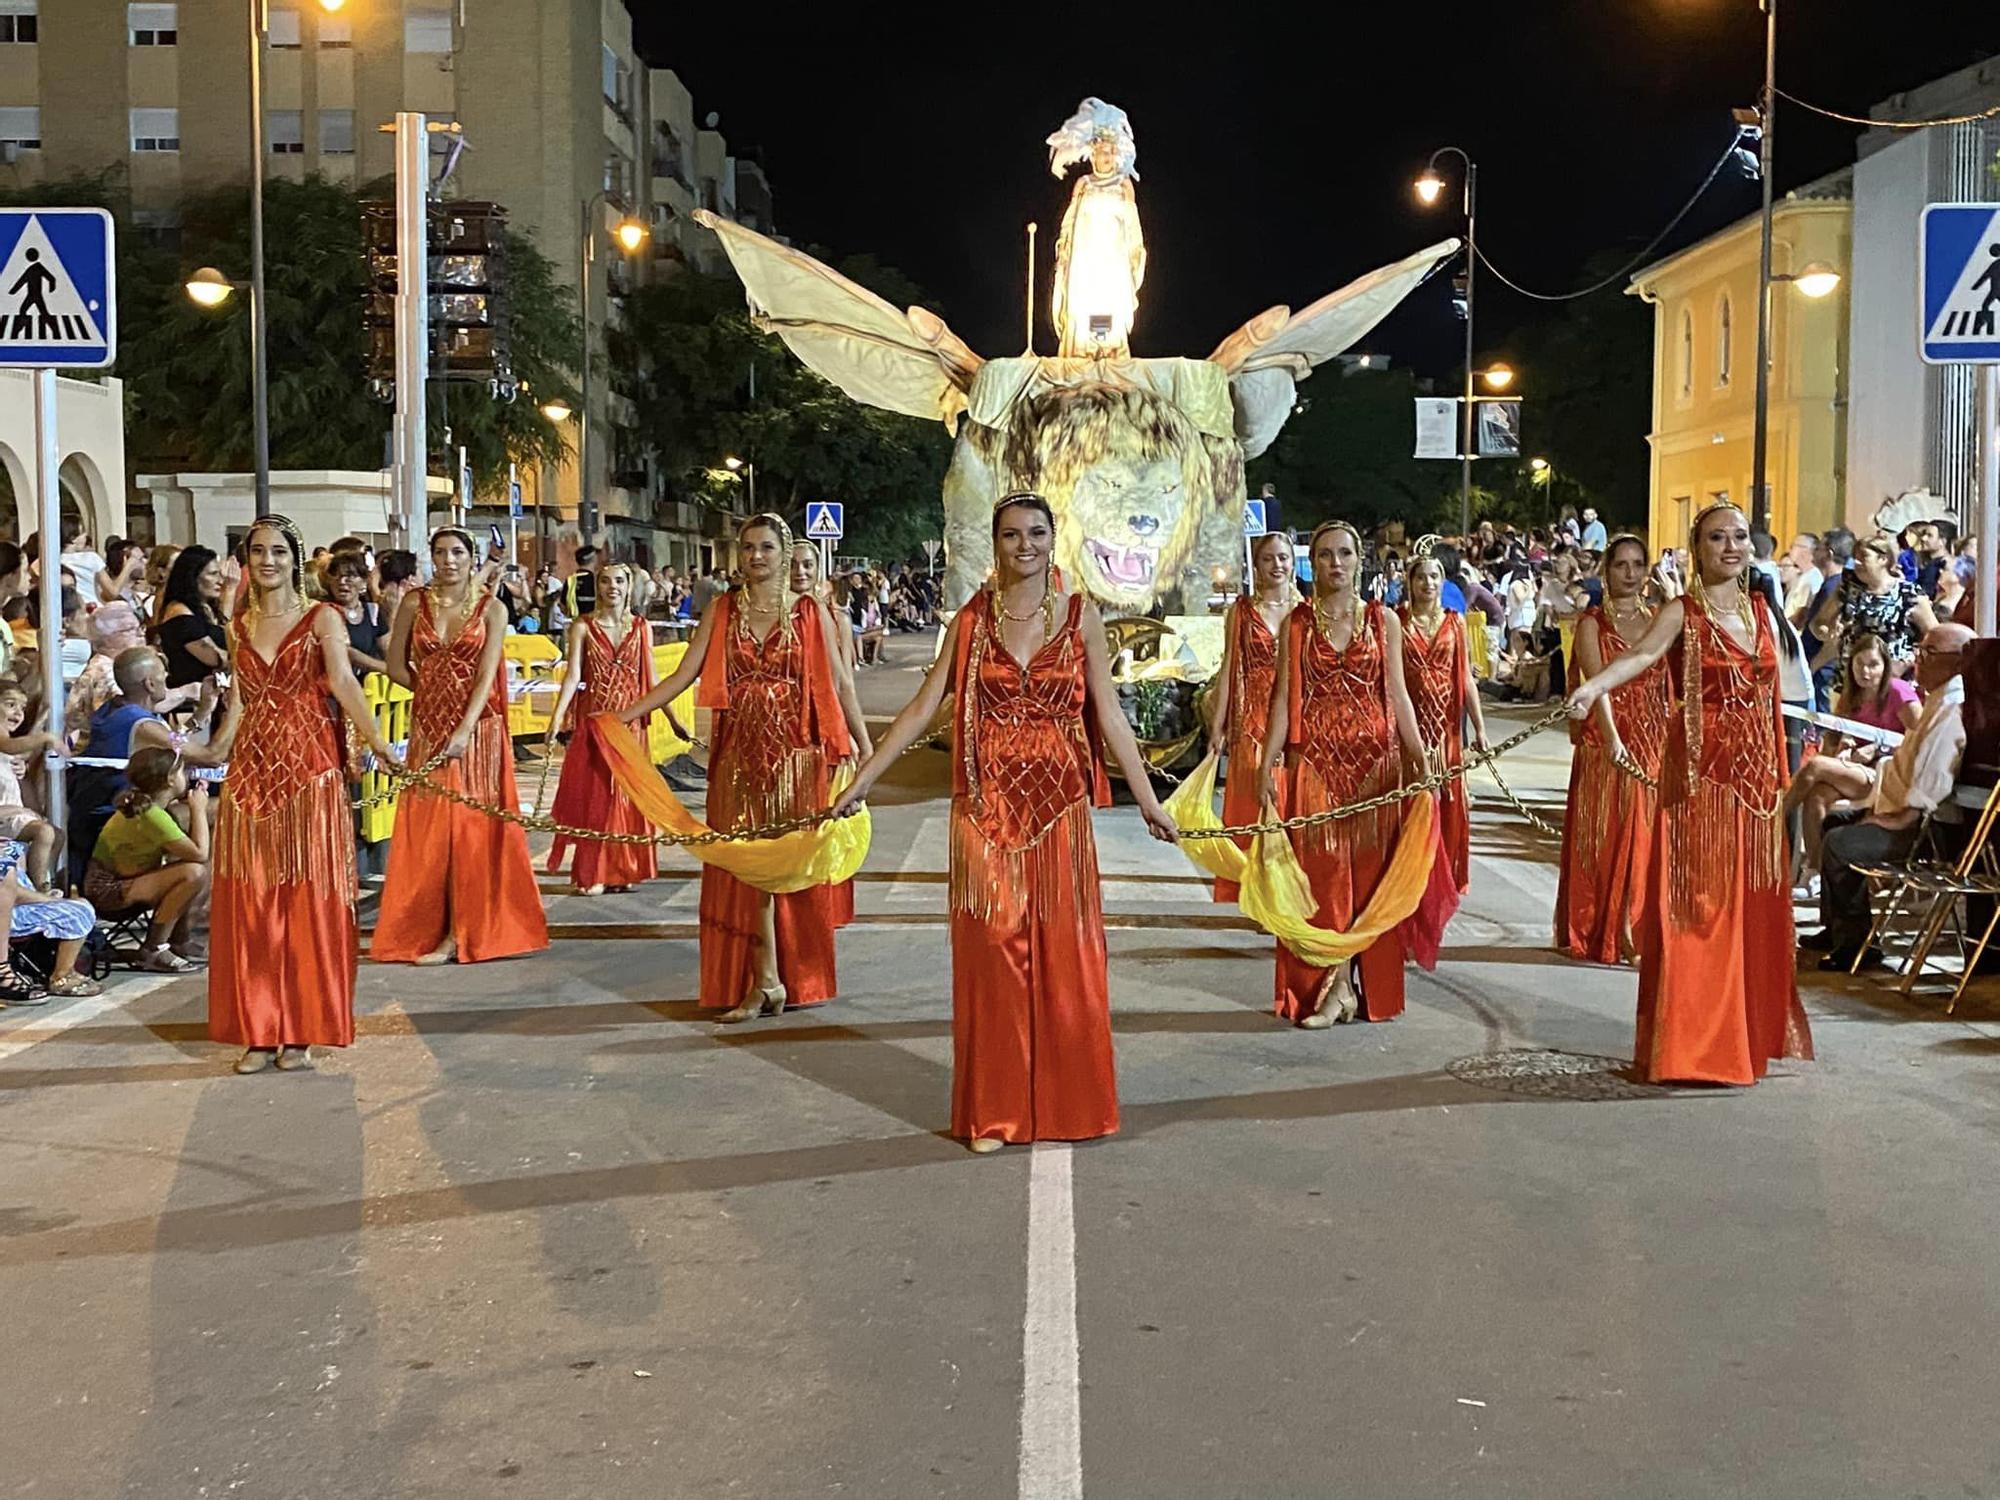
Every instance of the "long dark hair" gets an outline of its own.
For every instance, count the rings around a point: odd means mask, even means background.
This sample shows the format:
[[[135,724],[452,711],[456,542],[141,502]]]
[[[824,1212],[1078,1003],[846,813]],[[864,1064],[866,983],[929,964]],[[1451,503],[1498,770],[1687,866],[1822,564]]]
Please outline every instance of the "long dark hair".
[[[204,570],[218,558],[213,550],[197,544],[184,548],[176,558],[162,591],[165,604],[162,609],[175,603],[182,604],[192,612],[213,620],[217,617],[214,608],[200,596],[199,579]]]
[[[1746,567],[1739,583],[1762,597],[1772,613],[1772,632],[1779,654],[1788,661],[1796,663],[1801,659],[1802,648],[1788,621],[1780,599],[1777,582],[1767,573],[1755,567]]]
[[[180,762],[177,752],[163,747],[145,747],[132,754],[127,765],[126,776],[129,786],[116,797],[115,810],[129,818],[140,818],[152,804],[153,796],[168,786]]]

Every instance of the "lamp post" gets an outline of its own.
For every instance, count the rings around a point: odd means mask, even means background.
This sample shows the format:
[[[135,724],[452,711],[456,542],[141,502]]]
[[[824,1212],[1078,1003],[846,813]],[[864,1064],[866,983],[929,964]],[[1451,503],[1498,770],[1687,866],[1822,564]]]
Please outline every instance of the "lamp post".
[[[596,224],[594,217],[599,207],[611,199],[609,190],[601,189],[580,204],[580,245],[579,307],[582,342],[578,420],[578,473],[579,485],[578,526],[580,540],[587,542],[585,520],[589,515],[588,487],[591,479],[588,460],[591,429],[591,363],[590,297],[591,271],[595,261]],[[636,254],[650,235],[649,227],[628,215],[615,227],[614,236],[627,255]]]
[[[1476,239],[1476,165],[1462,148],[1447,145],[1432,153],[1425,171],[1415,184],[1415,191],[1423,204],[1433,205],[1441,195],[1443,184],[1436,171],[1438,161],[1447,154],[1456,155],[1464,166],[1463,210],[1466,226],[1467,261],[1465,291],[1465,364],[1461,420],[1461,536],[1471,532],[1470,508],[1472,458],[1474,383],[1474,291],[1477,262]]]
[[[747,484],[747,509],[750,514],[757,514],[755,496],[755,463],[735,456],[730,456],[724,459],[725,467],[744,476]]]
[[[1773,166],[1777,0],[1759,0],[1766,19],[1764,74],[1758,105],[1760,133],[1759,166],[1761,189],[1758,318],[1757,326],[1751,512],[1752,530],[1770,530],[1770,505],[1767,485],[1772,266],[1773,254]]]
[[[550,472],[549,466],[545,464],[538,472],[536,490],[536,559],[538,568],[547,565],[548,554],[545,521],[544,484]],[[540,405],[541,414],[557,429],[571,418],[572,410],[568,404],[559,398],[552,398]]]

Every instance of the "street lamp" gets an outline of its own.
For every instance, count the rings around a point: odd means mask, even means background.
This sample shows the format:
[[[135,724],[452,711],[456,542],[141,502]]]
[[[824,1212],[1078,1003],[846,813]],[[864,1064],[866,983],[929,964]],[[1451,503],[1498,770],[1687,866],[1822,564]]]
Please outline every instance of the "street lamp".
[[[595,216],[600,205],[610,200],[609,189],[603,189],[582,201],[580,217],[580,247],[579,306],[582,340],[578,448],[578,527],[580,540],[588,541],[585,524],[589,513],[588,488],[592,478],[588,462],[591,425],[591,362],[590,295],[591,271],[595,261],[596,225]],[[614,241],[629,255],[636,254],[649,238],[650,228],[628,214],[613,228]]]
[[[203,308],[213,309],[226,303],[236,290],[246,285],[227,278],[215,267],[203,267],[191,275],[184,284],[184,289],[189,298]]]
[[[1498,392],[1507,390],[1514,383],[1516,372],[1505,363],[1497,363],[1481,373],[1481,379],[1488,389]]]
[[[547,420],[557,425],[567,422],[573,414],[570,406],[559,398],[554,398],[541,405],[540,410]]]
[[[1414,183],[1416,195],[1424,205],[1434,205],[1440,198],[1444,184],[1437,171],[1438,160],[1447,155],[1457,155],[1464,167],[1463,211],[1466,225],[1465,336],[1465,366],[1461,421],[1461,536],[1470,532],[1474,381],[1474,287],[1477,265],[1476,236],[1476,165],[1462,148],[1447,145],[1433,152],[1424,172]]]
[[[1773,281],[1793,284],[1801,295],[1813,300],[1824,298],[1837,288],[1842,278],[1840,272],[1822,262],[1812,262],[1796,273],[1774,275]]]
[[[755,487],[755,463],[736,456],[729,456],[724,459],[725,467],[734,473],[739,472],[745,476],[747,483],[747,500],[749,513],[756,514]]]

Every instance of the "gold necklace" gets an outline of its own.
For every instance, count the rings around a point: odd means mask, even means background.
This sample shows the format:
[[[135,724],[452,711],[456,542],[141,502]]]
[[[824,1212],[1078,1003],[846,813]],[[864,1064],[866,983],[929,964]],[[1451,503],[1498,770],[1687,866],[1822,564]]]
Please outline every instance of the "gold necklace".
[[[780,595],[779,602],[766,605],[759,604],[746,588],[744,592],[744,612],[762,617],[772,616],[782,613],[785,607],[784,599],[788,596]]]
[[[1314,600],[1313,611],[1316,626],[1330,646],[1332,643],[1332,622],[1325,601],[1333,596],[1329,595]],[[1359,630],[1366,606],[1358,597],[1352,600],[1352,627]]]
[[[1025,614],[1015,614],[1007,608],[1004,594],[996,591],[994,595],[995,606],[1003,619],[1015,623],[1030,623],[1040,616],[1046,628],[1052,629],[1054,592],[1045,576],[1043,594],[1038,604]]]
[[[1754,638],[1756,631],[1755,617],[1747,592],[1738,580],[1736,600],[1733,611],[1744,627],[1746,634]],[[1692,590],[1701,603],[1705,611],[1713,615],[1717,612],[1713,606],[1711,594],[1698,573],[1693,580]]]

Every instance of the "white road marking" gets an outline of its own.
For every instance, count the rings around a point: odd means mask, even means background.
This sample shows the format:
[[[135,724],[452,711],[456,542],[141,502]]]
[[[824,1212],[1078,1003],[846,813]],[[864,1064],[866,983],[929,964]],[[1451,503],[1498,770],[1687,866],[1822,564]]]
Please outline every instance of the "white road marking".
[[[85,998],[52,1013],[43,1013],[34,1008],[6,1007],[13,1015],[26,1019],[34,1034],[12,1041],[0,1040],[0,1062],[4,1062],[43,1042],[54,1040],[64,1032],[96,1020],[106,1014],[156,991],[181,976],[158,974],[121,982],[98,996]]]
[[[1076,1309],[1074,1211],[1071,1145],[1045,1141],[1031,1147],[1023,1387],[1019,1457],[1019,1500],[1081,1500],[1080,1364]]]

